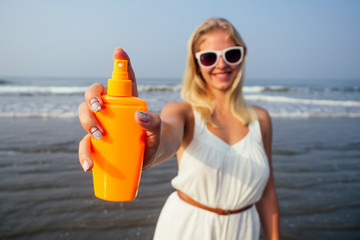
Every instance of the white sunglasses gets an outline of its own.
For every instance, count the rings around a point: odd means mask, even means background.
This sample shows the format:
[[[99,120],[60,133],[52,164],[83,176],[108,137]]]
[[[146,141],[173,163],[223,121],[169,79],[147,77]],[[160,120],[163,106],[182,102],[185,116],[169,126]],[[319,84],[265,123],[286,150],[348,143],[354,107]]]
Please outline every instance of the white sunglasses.
[[[221,56],[222,56],[224,61],[229,65],[237,65],[241,63],[243,59],[244,55],[244,47],[240,46],[233,46],[235,47],[230,47],[219,51],[215,50],[208,50],[202,51],[195,53],[195,56],[198,61],[199,65],[205,68],[210,68],[215,67],[220,57]]]

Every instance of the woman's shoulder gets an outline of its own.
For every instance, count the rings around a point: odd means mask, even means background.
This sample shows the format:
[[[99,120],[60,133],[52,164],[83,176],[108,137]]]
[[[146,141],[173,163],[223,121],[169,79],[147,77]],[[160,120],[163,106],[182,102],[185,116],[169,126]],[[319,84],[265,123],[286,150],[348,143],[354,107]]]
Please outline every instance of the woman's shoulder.
[[[267,110],[261,107],[255,105],[251,106],[253,107],[258,116],[258,120],[260,125],[262,134],[264,134],[268,133],[272,131],[272,126],[271,119],[270,115]]]
[[[184,102],[170,102],[166,104],[163,109],[161,115],[170,115],[180,117],[186,120],[193,116],[192,106],[188,103]]]
[[[186,114],[190,112],[192,112],[192,107],[189,103],[183,102],[169,102],[164,106],[163,111],[170,111],[175,113],[176,112],[182,114]]]
[[[184,110],[186,109],[190,110],[188,109],[192,109],[192,108],[191,104],[190,104],[186,102],[170,102],[166,104],[165,107],[170,107]]]
[[[252,106],[255,111],[256,112],[258,116],[258,120],[261,122],[263,121],[267,121],[271,120],[271,118],[267,110],[263,108],[256,105],[254,105]]]

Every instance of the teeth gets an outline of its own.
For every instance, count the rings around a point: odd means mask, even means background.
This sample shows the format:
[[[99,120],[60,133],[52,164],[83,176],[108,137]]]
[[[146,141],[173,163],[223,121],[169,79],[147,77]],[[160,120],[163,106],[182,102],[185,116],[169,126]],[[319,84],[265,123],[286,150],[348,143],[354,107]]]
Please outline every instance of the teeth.
[[[229,74],[225,73],[220,73],[222,74],[216,74],[216,76],[221,77],[225,77]]]

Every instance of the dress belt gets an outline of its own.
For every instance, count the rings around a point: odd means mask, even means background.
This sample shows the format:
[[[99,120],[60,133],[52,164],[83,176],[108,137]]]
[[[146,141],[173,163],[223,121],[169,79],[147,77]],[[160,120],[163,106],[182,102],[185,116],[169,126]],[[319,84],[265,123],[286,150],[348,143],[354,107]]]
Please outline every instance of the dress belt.
[[[184,193],[178,190],[177,189],[177,193],[180,199],[181,199],[189,204],[194,206],[211,212],[216,213],[220,215],[227,215],[239,213],[244,211],[252,207],[254,205],[252,204],[250,205],[240,209],[231,210],[227,210],[216,208],[212,208],[204,205],[194,200]]]

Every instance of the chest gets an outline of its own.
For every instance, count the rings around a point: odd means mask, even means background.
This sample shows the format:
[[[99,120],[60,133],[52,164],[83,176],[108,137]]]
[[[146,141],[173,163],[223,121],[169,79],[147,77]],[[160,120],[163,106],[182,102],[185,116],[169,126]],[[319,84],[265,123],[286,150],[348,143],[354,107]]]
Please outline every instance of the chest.
[[[212,134],[223,141],[229,145],[233,145],[242,140],[249,132],[249,126],[243,124],[238,120],[234,118],[220,118],[215,121],[215,124],[218,126],[213,126],[209,124],[206,125],[207,130]]]

